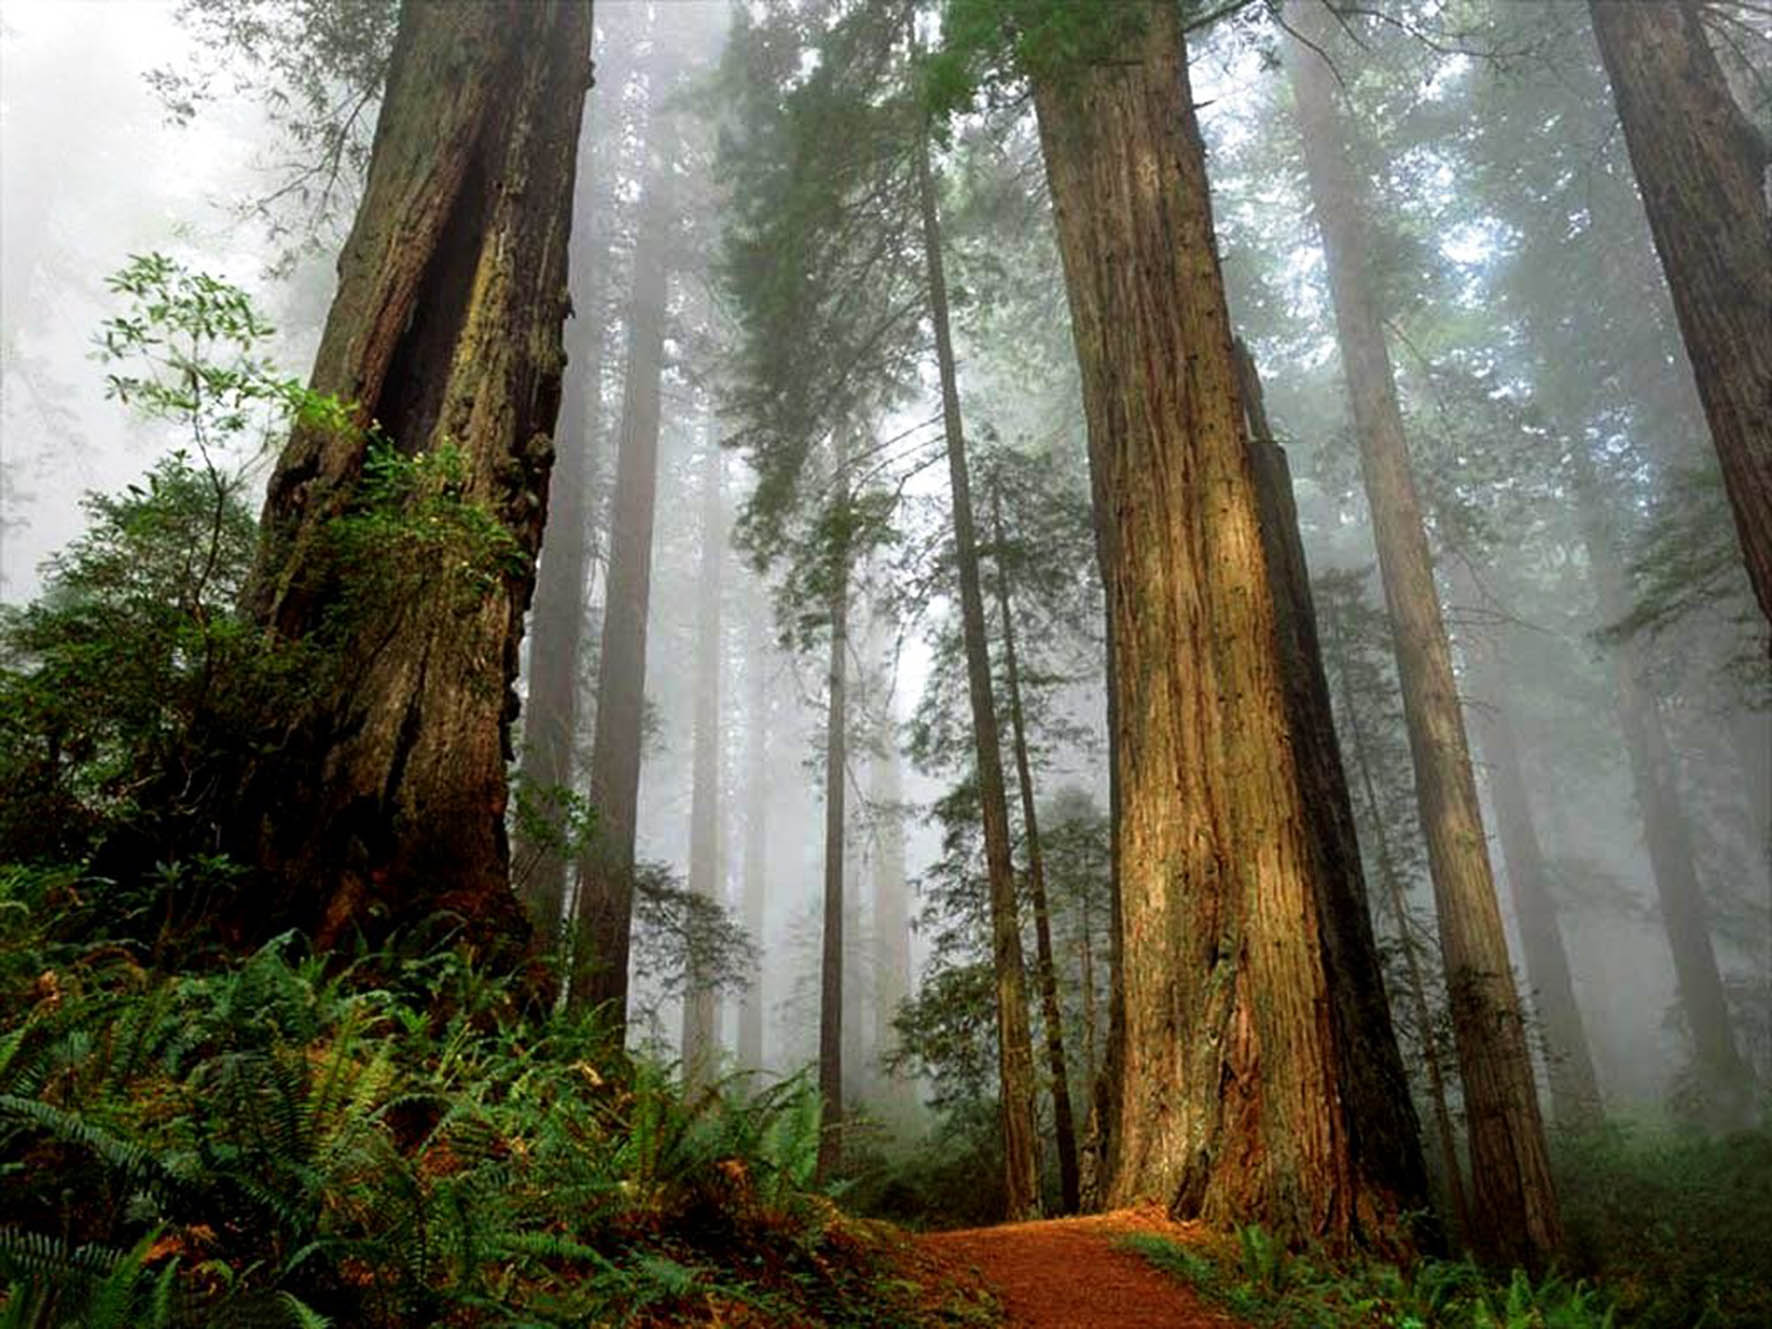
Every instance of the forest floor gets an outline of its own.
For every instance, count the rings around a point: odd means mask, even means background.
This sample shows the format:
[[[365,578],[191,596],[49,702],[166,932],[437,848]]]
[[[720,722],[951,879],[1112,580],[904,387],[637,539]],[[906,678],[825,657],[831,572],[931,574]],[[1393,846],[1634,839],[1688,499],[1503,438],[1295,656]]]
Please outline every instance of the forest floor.
[[[920,1239],[926,1250],[952,1265],[974,1268],[999,1294],[1006,1314],[1005,1329],[1229,1329],[1239,1322],[1205,1305],[1195,1293],[1117,1243],[1133,1233],[1151,1233],[1182,1241],[1199,1239],[1193,1228],[1167,1220],[1160,1209],[1138,1210],[928,1234]]]

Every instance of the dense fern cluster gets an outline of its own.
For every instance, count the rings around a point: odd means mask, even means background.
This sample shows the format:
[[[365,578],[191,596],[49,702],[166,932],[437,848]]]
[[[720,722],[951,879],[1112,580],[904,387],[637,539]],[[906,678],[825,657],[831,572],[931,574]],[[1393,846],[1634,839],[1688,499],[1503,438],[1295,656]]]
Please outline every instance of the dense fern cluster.
[[[913,1324],[942,1322],[941,1293],[902,1277],[890,1237],[846,1220],[808,1186],[820,1124],[815,1096],[796,1082],[744,1096],[732,1083],[687,1100],[658,1067],[614,1057],[595,1021],[522,1014],[509,982],[488,977],[454,951],[366,956],[347,966],[286,936],[243,961],[207,970],[144,966],[138,949],[71,926],[90,887],[70,875],[9,870],[0,883],[0,1324],[43,1326],[223,1324]]]

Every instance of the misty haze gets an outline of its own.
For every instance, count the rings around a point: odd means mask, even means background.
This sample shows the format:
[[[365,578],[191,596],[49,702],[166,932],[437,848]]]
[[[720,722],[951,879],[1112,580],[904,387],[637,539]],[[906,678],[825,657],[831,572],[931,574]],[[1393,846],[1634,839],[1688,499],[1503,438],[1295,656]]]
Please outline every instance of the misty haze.
[[[1727,1329],[1772,1324],[1772,7],[1760,0],[5,0],[0,5],[0,1326],[1302,1326]]]

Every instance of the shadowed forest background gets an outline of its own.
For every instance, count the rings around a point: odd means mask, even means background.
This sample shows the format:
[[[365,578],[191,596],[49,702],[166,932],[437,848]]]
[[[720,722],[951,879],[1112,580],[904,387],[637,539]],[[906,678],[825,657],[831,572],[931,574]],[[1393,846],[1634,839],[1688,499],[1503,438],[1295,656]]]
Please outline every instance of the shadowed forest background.
[[[1772,8],[1736,0],[14,0],[0,32],[0,1324],[1018,1324],[993,1290],[911,1233],[1107,1210],[1152,1218],[1121,1246],[1251,1324],[1748,1326],[1772,1309]]]

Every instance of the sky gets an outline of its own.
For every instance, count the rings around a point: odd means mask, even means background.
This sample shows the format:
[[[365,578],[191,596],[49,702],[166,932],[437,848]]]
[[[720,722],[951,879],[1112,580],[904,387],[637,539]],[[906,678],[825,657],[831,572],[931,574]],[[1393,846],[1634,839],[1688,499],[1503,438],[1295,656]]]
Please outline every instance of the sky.
[[[39,564],[83,528],[78,501],[87,490],[115,490],[135,479],[175,440],[164,430],[145,427],[104,396],[103,368],[89,359],[98,323],[122,309],[103,282],[135,253],[162,251],[247,287],[276,322],[280,295],[262,271],[274,251],[258,224],[233,215],[233,206],[265,179],[252,138],[260,118],[250,106],[222,102],[185,129],[169,124],[144,75],[153,68],[188,63],[192,47],[164,0],[5,0],[0,5],[0,492],[0,599],[17,604],[37,592]],[[311,358],[315,333],[310,327],[277,339],[271,354],[286,371],[300,375]]]

